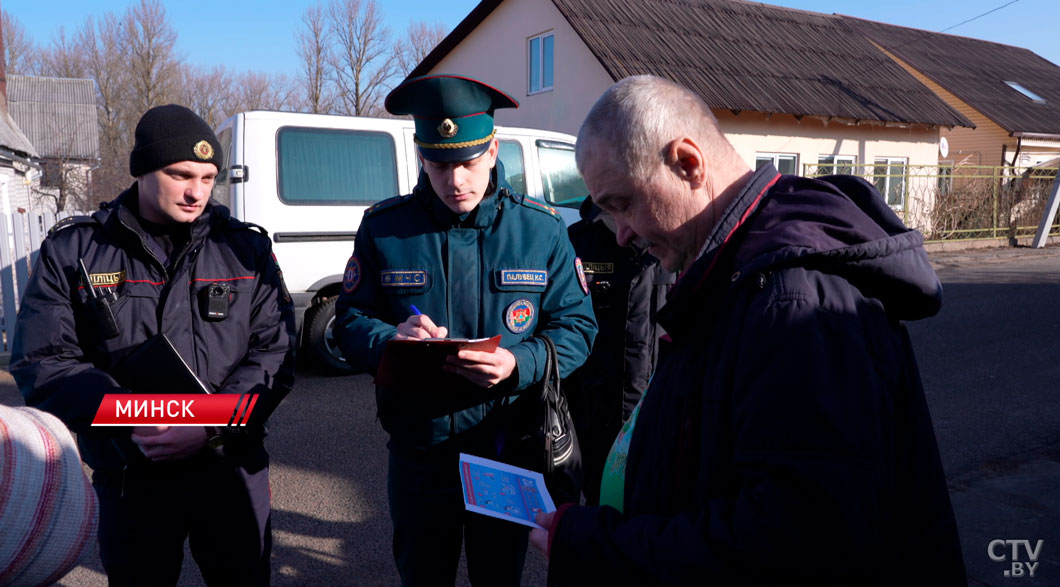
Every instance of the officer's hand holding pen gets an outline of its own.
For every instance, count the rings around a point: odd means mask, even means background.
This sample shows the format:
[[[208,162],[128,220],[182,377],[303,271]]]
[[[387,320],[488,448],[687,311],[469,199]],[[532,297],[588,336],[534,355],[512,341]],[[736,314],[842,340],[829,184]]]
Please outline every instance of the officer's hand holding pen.
[[[418,309],[413,305],[410,309],[412,313],[406,320],[397,326],[396,340],[407,340],[411,339],[420,340],[428,338],[446,338],[448,334],[447,328],[443,326],[437,326],[427,315],[420,313]]]

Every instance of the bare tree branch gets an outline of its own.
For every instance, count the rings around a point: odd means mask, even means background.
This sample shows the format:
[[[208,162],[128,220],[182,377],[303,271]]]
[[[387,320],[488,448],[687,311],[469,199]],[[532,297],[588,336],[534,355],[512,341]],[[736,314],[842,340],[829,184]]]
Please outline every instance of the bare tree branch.
[[[380,103],[381,95],[394,76],[396,59],[390,41],[390,30],[383,25],[381,10],[376,0],[332,0],[328,7],[328,15],[331,33],[336,44],[331,63],[343,114],[370,116],[382,110]]]
[[[396,41],[394,51],[397,61],[398,74],[405,77],[445,38],[447,33],[444,24],[437,22],[430,24],[420,21],[411,21],[408,27],[406,38]]]
[[[2,34],[4,45],[4,56],[7,75],[34,75],[39,73],[40,67],[39,51],[30,39],[21,23],[4,9],[2,15]]]
[[[132,143],[132,129],[136,119],[130,124],[129,103],[129,74],[122,51],[123,26],[118,17],[112,13],[107,13],[97,22],[90,16],[76,35],[76,45],[85,57],[86,75],[96,81],[99,136],[100,168],[93,173],[88,200],[91,207],[111,199],[130,184],[128,165],[128,153]]]
[[[51,45],[48,51],[42,53],[39,58],[41,73],[46,76],[77,79],[84,78],[87,72],[86,60],[77,42],[76,33],[73,38],[67,37],[64,27],[60,26],[52,38]]]
[[[330,113],[334,105],[334,93],[330,81],[330,33],[324,8],[319,3],[306,9],[302,17],[305,28],[297,32],[298,54],[301,60],[300,79],[304,96],[303,108],[312,113]]]
[[[178,93],[177,83],[179,79],[181,59],[175,54],[176,33],[166,20],[165,8],[159,0],[140,0],[139,4],[129,8],[124,16],[123,54],[127,60],[133,92],[131,105],[136,117],[149,109],[172,101]]]

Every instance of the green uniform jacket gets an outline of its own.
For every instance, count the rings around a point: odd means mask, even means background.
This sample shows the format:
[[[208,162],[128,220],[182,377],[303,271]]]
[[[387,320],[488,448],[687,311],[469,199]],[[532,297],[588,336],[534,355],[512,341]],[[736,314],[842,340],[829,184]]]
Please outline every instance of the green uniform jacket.
[[[511,380],[488,391],[459,376],[440,376],[434,389],[376,389],[378,414],[393,443],[416,449],[434,445],[471,428],[517,393],[543,378],[545,346],[531,336],[546,333],[556,344],[562,377],[569,374],[586,360],[598,329],[580,267],[567,236],[564,223],[554,209],[534,199],[512,192],[503,183],[471,213],[459,216],[448,209],[435,194],[423,173],[413,194],[389,199],[366,211],[355,241],[355,252],[347,265],[342,292],[337,302],[335,336],[347,360],[374,374],[386,342],[396,334],[396,325],[408,319],[413,305],[456,338],[478,338],[502,335],[500,346],[511,351],[518,362]]]

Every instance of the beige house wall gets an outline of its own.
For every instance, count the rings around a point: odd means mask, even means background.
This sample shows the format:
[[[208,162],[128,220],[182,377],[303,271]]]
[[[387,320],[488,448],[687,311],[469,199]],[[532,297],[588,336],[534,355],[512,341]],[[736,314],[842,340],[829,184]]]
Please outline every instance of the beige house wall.
[[[529,127],[576,134],[583,119],[596,100],[613,81],[550,0],[505,0],[429,73],[445,73],[465,75],[484,81],[513,96],[520,104],[519,109],[505,109],[496,111],[496,120],[499,125]],[[553,90],[529,95],[528,90],[528,47],[530,38],[548,32],[554,33],[554,73]]]
[[[820,155],[848,155],[856,157],[856,164],[872,164],[877,157],[904,157],[910,165],[938,165],[938,128],[919,125],[902,128],[866,123],[850,125],[839,122],[830,122],[814,117],[804,117],[800,120],[790,115],[772,115],[744,112],[737,116],[728,111],[719,110],[714,112],[722,129],[744,159],[753,167],[756,153],[775,153],[794,154],[798,156],[798,172],[803,173],[806,164],[816,166]]]
[[[839,155],[854,156],[857,166],[872,165],[878,157],[903,158],[912,169],[905,185],[906,205],[895,210],[909,226],[920,228],[927,226],[930,209],[934,203],[937,180],[933,173],[922,175],[916,166],[938,166],[939,128],[922,125],[891,127],[880,124],[847,124],[815,117],[803,117],[799,119],[790,115],[772,115],[744,112],[736,116],[727,110],[715,110],[719,125],[742,158],[754,169],[757,154],[792,154],[797,156],[797,171],[801,175],[814,172],[821,155]],[[859,167],[858,172],[865,170],[871,173],[871,168]]]

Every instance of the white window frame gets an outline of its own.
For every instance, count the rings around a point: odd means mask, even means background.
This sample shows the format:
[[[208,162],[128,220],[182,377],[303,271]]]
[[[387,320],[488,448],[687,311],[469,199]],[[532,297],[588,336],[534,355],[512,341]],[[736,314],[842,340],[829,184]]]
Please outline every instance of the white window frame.
[[[527,65],[528,95],[552,91],[554,87],[555,79],[555,35],[553,30],[527,38]],[[550,40],[552,50],[551,69],[550,75],[552,83],[545,85],[546,38]],[[534,68],[535,58],[538,65],[537,79],[535,79]],[[534,41],[537,41],[537,51],[534,50]]]
[[[798,154],[790,153],[769,153],[757,152],[755,155],[755,169],[757,169],[759,160],[770,159],[774,167],[782,173],[780,162],[782,159],[792,161],[791,174],[798,174],[798,170],[799,158]]]
[[[850,155],[828,154],[818,155],[818,160],[817,175],[828,175],[839,174],[854,175],[856,168],[856,156]],[[849,168],[849,172],[844,171],[840,171],[840,168]],[[822,161],[826,159],[831,159],[831,161]]]
[[[908,158],[902,157],[894,157],[878,156],[874,158],[873,169],[873,181],[884,200],[894,209],[899,210],[904,209],[906,202],[906,183],[908,179]],[[888,196],[891,186],[896,181],[900,181],[899,192],[901,197],[899,202],[896,203],[888,201]],[[893,175],[890,171],[891,166],[901,166],[903,173],[901,177],[890,177]],[[878,174],[875,169],[882,166],[886,168],[886,177],[874,177]],[[884,185],[881,187],[877,181],[881,181]]]
[[[937,188],[937,196],[943,196],[949,194],[952,190],[954,164],[954,160],[939,160],[938,165]]]

